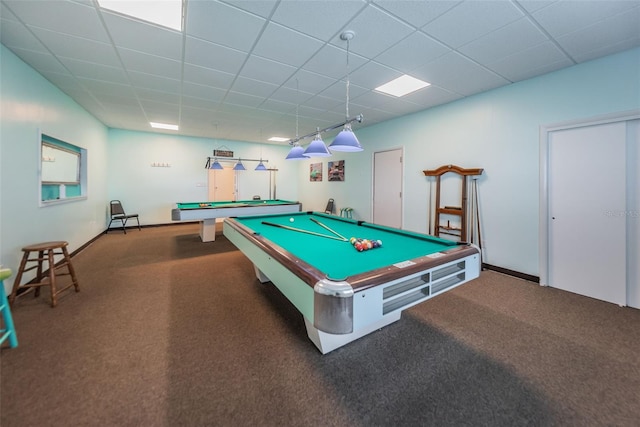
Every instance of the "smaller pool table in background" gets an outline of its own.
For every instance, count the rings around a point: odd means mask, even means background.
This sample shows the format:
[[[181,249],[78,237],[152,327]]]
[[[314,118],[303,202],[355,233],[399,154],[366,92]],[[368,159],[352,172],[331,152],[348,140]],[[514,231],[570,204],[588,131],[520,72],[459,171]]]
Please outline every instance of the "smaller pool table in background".
[[[203,242],[215,241],[216,219],[221,218],[273,214],[301,212],[301,203],[294,201],[289,201],[277,199],[269,200],[218,201],[214,202],[199,202],[177,203],[176,207],[172,209],[171,216],[173,221],[200,221],[200,236]]]

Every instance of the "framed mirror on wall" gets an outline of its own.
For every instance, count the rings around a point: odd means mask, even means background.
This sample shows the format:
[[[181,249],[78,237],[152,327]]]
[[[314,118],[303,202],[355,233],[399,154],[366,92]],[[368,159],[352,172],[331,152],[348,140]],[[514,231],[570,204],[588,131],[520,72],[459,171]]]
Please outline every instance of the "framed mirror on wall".
[[[39,176],[39,198],[40,206],[48,206],[54,204],[86,199],[87,150],[43,133],[39,133],[40,137]]]

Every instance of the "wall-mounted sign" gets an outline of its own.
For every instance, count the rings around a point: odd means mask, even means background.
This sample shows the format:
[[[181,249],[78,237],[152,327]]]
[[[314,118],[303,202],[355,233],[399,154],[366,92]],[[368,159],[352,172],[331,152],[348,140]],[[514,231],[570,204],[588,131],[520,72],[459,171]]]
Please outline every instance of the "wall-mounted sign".
[[[234,154],[233,151],[225,150],[213,150],[213,155],[216,157],[233,157]]]

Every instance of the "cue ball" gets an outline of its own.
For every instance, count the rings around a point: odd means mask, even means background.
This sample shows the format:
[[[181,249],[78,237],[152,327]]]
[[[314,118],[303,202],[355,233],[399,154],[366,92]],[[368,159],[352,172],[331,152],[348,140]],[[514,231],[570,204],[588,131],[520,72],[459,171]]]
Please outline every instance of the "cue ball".
[[[289,222],[290,220],[290,222],[294,222],[294,218],[292,218],[294,217],[290,218]]]

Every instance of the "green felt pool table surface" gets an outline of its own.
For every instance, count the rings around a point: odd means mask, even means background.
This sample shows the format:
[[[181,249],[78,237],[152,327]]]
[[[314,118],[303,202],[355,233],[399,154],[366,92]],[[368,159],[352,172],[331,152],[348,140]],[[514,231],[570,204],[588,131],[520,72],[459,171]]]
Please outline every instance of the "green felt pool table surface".
[[[313,266],[335,280],[341,280],[348,277],[425,256],[438,257],[441,252],[457,247],[457,242],[442,239],[431,236],[319,213],[303,212],[290,214],[282,214],[234,218],[238,222],[289,252],[294,256]],[[336,236],[310,219],[315,218],[328,227],[348,239],[352,237],[382,241],[382,247],[358,252],[350,242],[327,238],[265,224],[262,222],[267,222],[295,228],[334,237]]]

